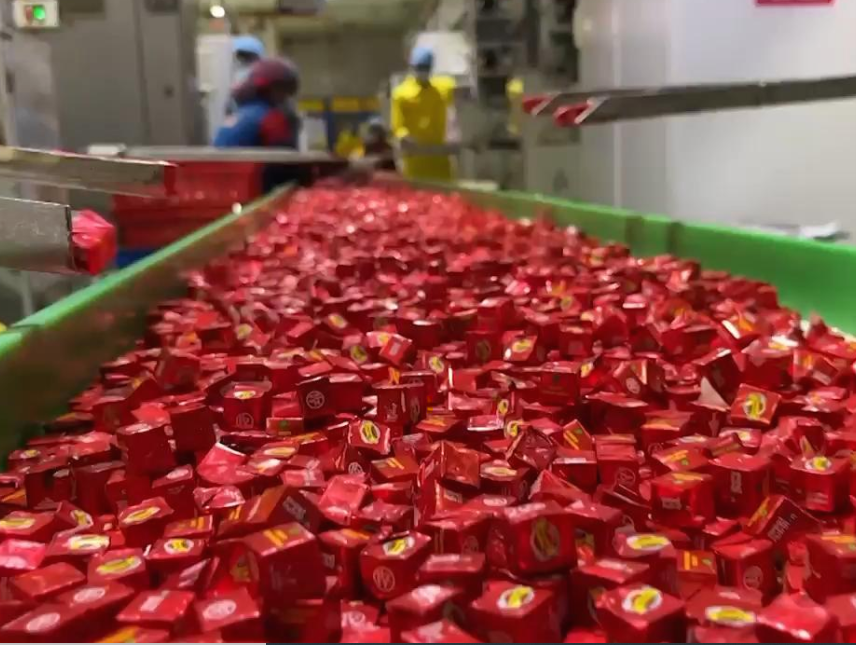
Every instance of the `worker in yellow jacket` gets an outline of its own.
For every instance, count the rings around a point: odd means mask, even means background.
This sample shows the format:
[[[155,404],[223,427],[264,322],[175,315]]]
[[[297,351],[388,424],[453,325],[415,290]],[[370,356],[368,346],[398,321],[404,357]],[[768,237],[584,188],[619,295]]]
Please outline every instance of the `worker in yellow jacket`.
[[[449,93],[432,79],[434,56],[431,49],[419,46],[413,49],[410,60],[411,74],[393,90],[391,110],[391,129],[401,148],[402,171],[405,177],[413,179],[447,181],[452,178],[452,169],[449,155],[439,154],[426,154],[419,151],[418,146],[441,146],[446,143],[447,117]]]

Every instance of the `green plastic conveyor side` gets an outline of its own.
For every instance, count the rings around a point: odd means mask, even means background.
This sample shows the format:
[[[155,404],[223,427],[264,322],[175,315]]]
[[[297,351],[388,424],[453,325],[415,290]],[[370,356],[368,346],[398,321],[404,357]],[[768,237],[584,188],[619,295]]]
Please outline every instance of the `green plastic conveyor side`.
[[[65,404],[95,377],[99,365],[130,349],[145,331],[145,314],[156,302],[185,294],[181,273],[223,254],[269,222],[275,215],[273,204],[288,191],[280,191],[247,207],[240,213],[228,215],[166,247],[154,254],[89,286],[21,321],[0,336],[0,457],[4,457],[38,429],[40,423],[66,411]]]
[[[713,225],[679,222],[664,217],[516,192],[494,192],[470,189],[459,191],[477,204],[503,211],[512,217],[530,216],[546,208],[560,224],[577,226],[588,233],[602,239],[627,243],[635,255],[644,256],[666,253],[699,260],[705,268],[727,270],[734,274],[769,282],[777,287],[781,302],[807,316],[814,312],[821,314],[827,322],[851,333],[856,333],[856,246],[819,242]]]

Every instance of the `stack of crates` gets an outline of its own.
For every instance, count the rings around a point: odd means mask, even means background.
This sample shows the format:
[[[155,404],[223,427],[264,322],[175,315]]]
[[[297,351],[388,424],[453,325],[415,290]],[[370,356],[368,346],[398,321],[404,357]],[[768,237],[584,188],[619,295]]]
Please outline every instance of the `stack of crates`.
[[[114,220],[118,228],[120,247],[124,253],[139,256],[169,244],[231,211],[235,203],[246,204],[262,194],[262,163],[246,162],[176,161],[178,167],[174,194],[165,197],[147,198],[124,196],[115,196],[113,203]]]

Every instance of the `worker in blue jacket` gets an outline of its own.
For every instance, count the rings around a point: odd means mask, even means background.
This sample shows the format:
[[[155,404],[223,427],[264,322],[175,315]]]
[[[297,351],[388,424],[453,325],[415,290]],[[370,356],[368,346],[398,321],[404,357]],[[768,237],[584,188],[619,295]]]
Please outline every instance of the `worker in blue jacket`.
[[[291,62],[281,59],[267,58],[260,61],[253,66],[247,79],[232,91],[237,108],[227,119],[216,135],[214,145],[221,148],[281,148],[297,150],[300,127],[300,121],[295,105],[295,98],[299,85],[298,69]],[[304,185],[309,183],[308,171],[298,165],[286,164],[267,164],[262,171],[262,186],[265,193],[282,184],[294,182]]]
[[[227,119],[216,135],[214,142],[215,147],[280,147],[297,149],[300,124],[294,101],[299,85],[298,69],[289,61],[273,58],[259,60],[252,68],[246,80],[235,88],[232,93],[238,108]]]

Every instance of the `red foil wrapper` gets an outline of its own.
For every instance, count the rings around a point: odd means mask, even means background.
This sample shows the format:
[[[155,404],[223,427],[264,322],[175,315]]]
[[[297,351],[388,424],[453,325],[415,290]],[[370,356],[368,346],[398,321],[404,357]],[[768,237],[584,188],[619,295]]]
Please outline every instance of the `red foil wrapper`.
[[[513,582],[502,581],[489,583],[483,595],[471,603],[468,614],[470,623],[474,628],[477,635],[485,641],[504,642],[555,642],[561,639],[561,635],[558,617],[555,615],[552,592]]]
[[[686,621],[683,602],[657,588],[646,585],[635,584],[621,587],[603,594],[599,600],[597,614],[611,642],[675,642],[685,639]]]
[[[370,545],[363,550],[360,556],[360,570],[364,586],[371,596],[380,600],[387,600],[399,596],[415,587],[417,571],[430,553],[431,538],[416,532],[409,532],[398,537]]]
[[[93,275],[98,275],[111,266],[115,259],[118,250],[117,233],[114,226],[92,210],[82,210],[77,212],[72,220],[71,245],[71,268],[77,272]]]
[[[507,509],[501,518],[492,525],[488,538],[487,553],[492,566],[509,570],[517,575],[527,575],[550,572],[573,567],[576,562],[576,549],[572,515],[553,501],[543,503],[538,502]]]
[[[815,642],[822,643],[834,641],[836,637],[837,624],[833,615],[821,605],[802,595],[782,595],[777,598],[759,614],[756,629],[757,637],[763,642]]]
[[[773,544],[769,540],[761,539],[753,539],[733,544],[714,545],[713,549],[716,556],[720,582],[729,586],[759,591],[767,598],[771,597],[780,590],[773,558]]]

